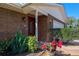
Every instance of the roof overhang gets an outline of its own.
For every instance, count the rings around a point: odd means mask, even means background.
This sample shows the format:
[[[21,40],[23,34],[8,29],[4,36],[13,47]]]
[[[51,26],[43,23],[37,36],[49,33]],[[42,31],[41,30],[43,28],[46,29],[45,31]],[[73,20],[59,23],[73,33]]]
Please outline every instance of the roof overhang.
[[[8,9],[19,12],[25,14],[27,14],[31,12],[32,11],[37,10],[41,13],[45,15],[51,14],[50,15],[55,17],[60,20],[64,22],[67,22],[64,20],[68,20],[67,19],[66,15],[64,11],[63,5],[52,3],[20,3],[22,4],[18,3],[2,3],[1,2],[0,7]]]

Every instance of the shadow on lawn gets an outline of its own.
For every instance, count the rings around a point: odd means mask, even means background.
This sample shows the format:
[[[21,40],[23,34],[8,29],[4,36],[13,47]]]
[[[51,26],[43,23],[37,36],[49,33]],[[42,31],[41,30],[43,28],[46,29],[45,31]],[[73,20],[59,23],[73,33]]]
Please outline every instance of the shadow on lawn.
[[[63,45],[67,46],[71,45],[69,46],[79,46],[79,42],[70,42],[68,43],[64,43]]]

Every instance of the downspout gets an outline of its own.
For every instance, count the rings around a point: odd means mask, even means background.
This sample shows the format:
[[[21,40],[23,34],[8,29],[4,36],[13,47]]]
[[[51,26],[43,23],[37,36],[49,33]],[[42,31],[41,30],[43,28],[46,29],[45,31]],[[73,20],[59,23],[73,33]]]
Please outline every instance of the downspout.
[[[38,42],[38,10],[36,10],[35,17],[35,34],[37,42]]]

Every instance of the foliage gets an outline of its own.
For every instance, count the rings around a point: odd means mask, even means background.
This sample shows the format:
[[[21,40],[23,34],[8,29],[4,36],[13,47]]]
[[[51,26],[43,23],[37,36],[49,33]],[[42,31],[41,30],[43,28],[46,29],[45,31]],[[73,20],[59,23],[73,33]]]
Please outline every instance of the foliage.
[[[27,50],[27,39],[22,33],[18,31],[16,34],[14,39],[11,39],[11,43],[9,49],[11,54],[14,54],[12,55],[24,52]]]
[[[31,52],[35,52],[36,49],[37,51],[37,42],[35,36],[29,36],[28,39],[28,44],[27,42],[28,46],[28,51]]]
[[[78,32],[79,30],[79,18],[77,21],[76,28],[75,28]]]
[[[51,52],[53,49],[52,43],[53,42],[49,43],[44,42],[41,46],[41,49],[44,50],[49,50]]]
[[[17,32],[14,38],[13,38],[9,40],[5,39],[7,40],[4,40],[0,41],[0,55],[14,55],[19,54],[25,52],[35,52],[33,51],[37,50],[37,45],[36,38],[33,36],[25,37],[27,36],[23,35],[20,31],[17,31]]]
[[[10,45],[10,40],[0,40],[0,55],[7,55],[8,54],[7,51],[8,53],[8,48]]]
[[[50,42],[47,46],[48,49],[52,49],[53,48]]]
[[[66,28],[62,28],[61,31],[63,39],[64,40],[69,40],[71,36],[69,32],[68,28],[64,27]]]
[[[57,38],[61,37],[62,39],[62,36],[61,29],[57,28],[58,29],[54,29],[49,33],[51,34],[50,37],[50,41],[52,41],[53,37]]]
[[[74,36],[73,34],[74,39],[79,39],[79,18],[77,21],[76,19],[76,24],[74,28]]]
[[[65,26],[65,27],[61,29],[61,33],[62,33],[63,40],[69,41],[73,39],[74,32],[74,28],[73,24],[75,21],[73,17],[69,18],[69,26]]]
[[[75,18],[74,17],[70,17],[69,20],[69,24],[72,25],[73,25],[74,21],[75,23]]]

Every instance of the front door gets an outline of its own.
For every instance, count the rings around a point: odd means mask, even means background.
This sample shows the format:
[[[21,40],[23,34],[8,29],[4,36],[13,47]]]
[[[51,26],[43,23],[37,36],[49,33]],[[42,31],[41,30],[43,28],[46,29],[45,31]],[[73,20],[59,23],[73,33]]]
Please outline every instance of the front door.
[[[35,19],[32,17],[28,17],[28,32],[29,36],[34,36],[35,34]]]

